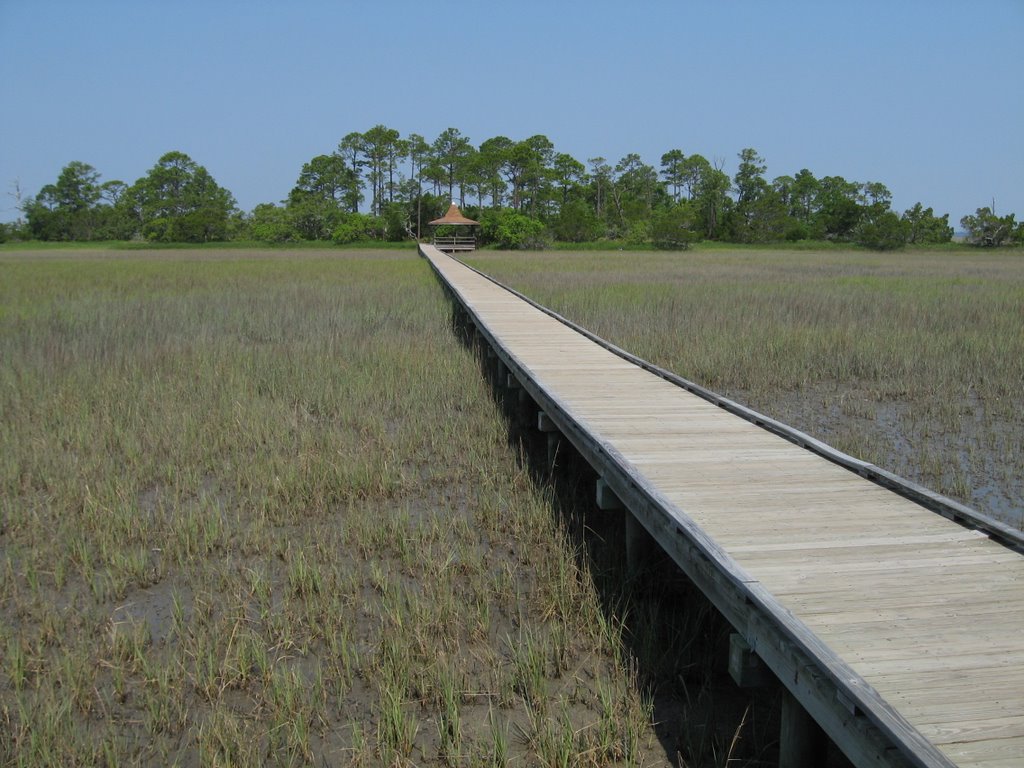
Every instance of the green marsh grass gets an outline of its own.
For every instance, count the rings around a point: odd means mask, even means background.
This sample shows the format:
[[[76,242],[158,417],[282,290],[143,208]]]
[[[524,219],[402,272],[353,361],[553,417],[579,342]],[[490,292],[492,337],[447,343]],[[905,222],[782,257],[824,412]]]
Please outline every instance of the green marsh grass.
[[[664,763],[644,694],[613,634],[601,629],[599,599],[552,514],[551,501],[523,469],[471,351],[456,343],[445,298],[425,263],[410,251],[204,251],[3,251],[0,255],[0,759],[2,765],[225,764],[636,765]],[[529,727],[539,711],[553,714],[551,726]]]
[[[1016,251],[985,252],[974,249],[911,250],[885,255],[860,251],[704,248],[685,252],[477,253],[471,261],[489,274],[634,354],[867,460],[1016,525],[1024,525],[1024,261]]]

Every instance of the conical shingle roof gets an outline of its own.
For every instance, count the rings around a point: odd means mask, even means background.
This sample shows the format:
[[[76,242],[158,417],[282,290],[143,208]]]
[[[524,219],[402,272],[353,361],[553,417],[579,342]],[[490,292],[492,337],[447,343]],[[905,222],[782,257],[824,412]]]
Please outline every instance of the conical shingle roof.
[[[433,226],[442,225],[477,225],[480,223],[464,216],[456,204],[452,202],[447,212],[443,217],[430,221],[429,225]]]

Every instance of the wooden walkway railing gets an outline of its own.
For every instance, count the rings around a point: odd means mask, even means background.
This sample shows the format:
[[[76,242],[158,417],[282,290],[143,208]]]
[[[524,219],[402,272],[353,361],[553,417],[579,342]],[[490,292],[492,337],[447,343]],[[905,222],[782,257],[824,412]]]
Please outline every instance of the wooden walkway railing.
[[[997,767],[1024,766],[1024,543],[1019,532],[810,438],[624,353],[428,245],[419,248],[514,384],[523,387],[541,411],[539,425],[566,438],[599,473],[599,505],[626,509],[627,539],[641,525],[737,629],[733,651],[753,655],[767,666],[791,695],[789,733],[800,733],[799,720],[808,714],[857,766]],[[793,765],[814,765],[814,754],[784,738],[783,759]]]
[[[446,252],[454,252],[473,251],[476,247],[476,240],[474,236],[435,236],[432,241],[434,246],[439,250]]]

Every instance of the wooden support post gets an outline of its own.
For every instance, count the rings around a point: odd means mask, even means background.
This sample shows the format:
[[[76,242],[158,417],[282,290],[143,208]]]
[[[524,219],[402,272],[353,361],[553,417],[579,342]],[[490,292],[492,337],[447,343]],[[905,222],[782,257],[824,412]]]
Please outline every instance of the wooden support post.
[[[492,383],[498,400],[504,407],[508,407],[508,397],[509,391],[507,387],[507,381],[510,376],[509,370],[502,359],[496,356],[494,366],[494,376]]]
[[[515,374],[510,372],[507,377],[507,385],[510,391],[513,393],[515,398],[514,402],[517,407],[520,424],[527,428],[530,424],[530,421],[536,411],[536,406],[528,390],[524,387]]]
[[[518,428],[528,427],[535,410],[535,404],[529,393],[519,380],[515,374],[510,371],[506,374],[507,402],[515,414],[515,420]]]
[[[625,516],[625,541],[627,568],[631,576],[636,576],[643,572],[654,556],[655,552],[655,543],[648,532],[632,513],[627,510]]]
[[[742,688],[761,687],[768,686],[778,682],[770,670],[750,647],[742,635],[738,633],[731,633],[729,643],[729,653],[728,670],[736,685]]]
[[[638,576],[650,562],[654,552],[655,543],[648,532],[631,511],[627,509],[603,480],[598,480],[599,501],[598,505],[600,509],[620,509],[624,510],[623,519],[623,529],[627,570],[630,576],[634,578]],[[612,497],[605,501],[605,506],[601,504],[602,488],[605,496]]]
[[[537,429],[540,431],[547,434],[547,462],[552,471],[556,468],[562,447],[562,436],[557,426],[544,411],[538,411]]]
[[[623,503],[603,478],[598,478],[596,489],[596,504],[599,510],[606,511],[623,511],[623,528],[627,569],[631,576],[635,576],[640,573],[650,560],[653,554],[654,542],[647,531],[630,510],[625,507]]]
[[[537,429],[542,432],[546,433],[557,432],[558,430],[557,426],[544,411],[539,411],[537,419]]]
[[[596,485],[596,503],[599,510],[606,511],[610,511],[623,510],[623,505],[621,501],[603,478],[598,478]]]
[[[785,691],[782,698],[779,768],[816,768],[825,764],[828,744],[828,737],[821,728],[793,695],[789,691]]]

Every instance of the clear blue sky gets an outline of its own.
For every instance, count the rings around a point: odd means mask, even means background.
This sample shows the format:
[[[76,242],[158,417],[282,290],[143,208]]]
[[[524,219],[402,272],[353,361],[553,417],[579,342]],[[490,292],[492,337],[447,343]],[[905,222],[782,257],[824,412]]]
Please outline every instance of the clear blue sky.
[[[0,0],[0,191],[10,193],[15,180],[31,195],[74,159],[92,164],[106,180],[135,181],[169,150],[185,151],[234,194],[241,208],[284,199],[308,159],[333,150],[343,135],[381,124],[433,140],[445,127],[455,126],[476,145],[497,134],[519,140],[540,132],[581,161],[601,154],[613,163],[631,151],[658,167],[663,152],[675,148],[722,161],[732,175],[740,149],[753,146],[767,161],[769,178],[808,168],[816,175],[886,183],[900,212],[918,200],[958,219],[995,198],[998,213],[1024,213],[1024,0],[859,0],[855,2],[765,0],[671,1],[421,2],[395,0],[312,2]],[[0,221],[15,219],[14,199],[0,195]]]

